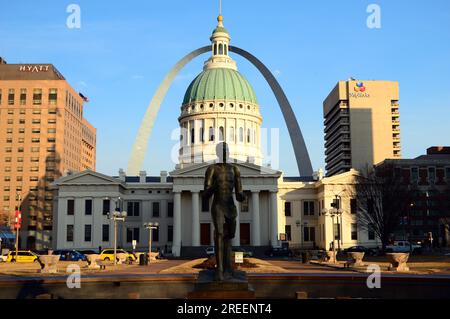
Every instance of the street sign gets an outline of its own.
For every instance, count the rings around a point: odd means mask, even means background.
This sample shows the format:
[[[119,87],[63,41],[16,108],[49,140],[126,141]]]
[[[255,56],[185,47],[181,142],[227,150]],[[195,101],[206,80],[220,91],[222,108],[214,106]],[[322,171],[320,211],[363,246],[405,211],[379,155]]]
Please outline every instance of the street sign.
[[[135,251],[137,242],[136,240],[132,240],[133,251],[134,249]]]
[[[240,264],[238,263],[242,264],[243,262],[243,252],[235,252],[235,263]]]

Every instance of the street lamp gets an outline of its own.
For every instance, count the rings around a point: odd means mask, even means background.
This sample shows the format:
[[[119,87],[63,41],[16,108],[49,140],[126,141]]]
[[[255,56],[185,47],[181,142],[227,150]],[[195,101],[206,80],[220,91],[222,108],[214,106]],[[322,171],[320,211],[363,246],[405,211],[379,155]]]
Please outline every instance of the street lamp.
[[[332,220],[333,237],[332,248],[333,248],[334,262],[335,263],[337,262],[336,255],[336,250],[335,239],[336,241],[335,226],[334,220],[335,216],[337,219],[338,225],[340,225],[339,220],[339,216],[341,216],[341,222],[342,220],[342,215],[343,211],[339,206],[340,201],[340,197],[339,195],[335,195],[336,199],[339,199],[339,201],[335,200],[337,201],[333,203],[331,203],[331,207],[330,209],[324,208],[321,213],[325,216],[331,216]],[[340,226],[338,230],[339,232],[339,239],[342,237],[341,233]]]
[[[118,264],[117,263],[117,222],[120,221],[124,222],[127,215],[127,211],[122,211],[123,198],[122,200],[119,196],[118,200],[114,202],[116,203],[115,211],[107,214],[107,218],[114,221],[114,265]],[[110,198],[106,198],[107,201]]]
[[[152,231],[153,229],[157,229],[159,227],[159,223],[158,222],[152,223],[154,222],[150,222],[148,223],[144,223],[144,228],[148,229],[149,231],[149,258],[148,260],[150,264],[151,257],[152,239]]]

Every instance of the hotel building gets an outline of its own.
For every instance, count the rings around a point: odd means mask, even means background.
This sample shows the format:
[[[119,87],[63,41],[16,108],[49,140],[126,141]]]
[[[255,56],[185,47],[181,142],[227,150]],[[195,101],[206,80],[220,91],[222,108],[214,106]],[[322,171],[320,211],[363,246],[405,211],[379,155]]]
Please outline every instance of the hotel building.
[[[388,158],[401,158],[399,107],[399,93],[398,82],[367,80],[351,80],[345,81],[339,81],[323,102],[326,166],[326,175],[330,176],[347,171],[351,168],[363,171]]]
[[[51,64],[8,64],[0,58],[0,209],[2,214],[13,216],[17,205],[21,207],[23,221],[20,233],[21,247],[41,249],[50,246],[53,224],[53,194],[49,186],[53,181],[70,172],[88,169],[95,170],[96,129],[83,118],[83,97],[71,87],[62,74]]]

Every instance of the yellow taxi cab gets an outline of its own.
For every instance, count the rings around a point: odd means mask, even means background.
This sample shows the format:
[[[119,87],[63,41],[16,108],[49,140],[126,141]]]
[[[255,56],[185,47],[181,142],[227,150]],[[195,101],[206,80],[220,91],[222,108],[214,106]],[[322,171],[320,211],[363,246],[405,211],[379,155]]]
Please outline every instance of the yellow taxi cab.
[[[100,255],[100,259],[106,261],[114,260],[114,249],[106,249],[102,251]],[[132,261],[136,261],[136,256],[133,254],[126,251],[122,249],[117,249],[116,252],[118,254],[123,253],[128,255],[128,260]]]
[[[31,251],[20,250],[17,252],[17,256],[16,257],[16,252],[17,251],[13,250],[8,253],[6,260],[8,262],[38,262],[38,255]]]

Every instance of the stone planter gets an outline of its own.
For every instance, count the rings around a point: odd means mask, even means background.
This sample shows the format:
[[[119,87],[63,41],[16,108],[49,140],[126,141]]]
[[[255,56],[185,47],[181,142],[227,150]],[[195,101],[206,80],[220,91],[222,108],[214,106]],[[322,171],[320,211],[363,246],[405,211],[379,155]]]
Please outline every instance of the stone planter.
[[[91,269],[100,269],[100,265],[98,265],[97,260],[100,260],[100,255],[98,254],[90,254],[86,256],[87,258],[88,268]]]
[[[391,264],[388,268],[388,270],[392,271],[405,272],[409,271],[409,267],[407,265],[407,261],[409,257],[409,253],[388,253],[385,255],[389,258],[388,259]]]
[[[355,267],[364,266],[363,259],[365,253],[363,252],[348,252],[347,255],[349,257],[348,264],[351,267]]]
[[[57,255],[41,255],[40,257],[39,255],[39,260],[41,267],[40,273],[57,273],[57,264],[61,256]]]
[[[331,263],[336,263],[336,253],[333,251],[326,251],[326,260],[327,258],[326,262]]]
[[[122,253],[117,253],[117,263],[118,265],[122,264],[126,264],[128,259],[128,254]]]

